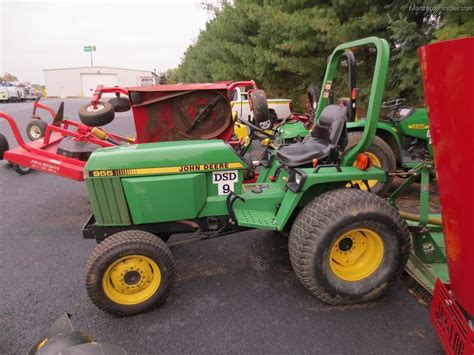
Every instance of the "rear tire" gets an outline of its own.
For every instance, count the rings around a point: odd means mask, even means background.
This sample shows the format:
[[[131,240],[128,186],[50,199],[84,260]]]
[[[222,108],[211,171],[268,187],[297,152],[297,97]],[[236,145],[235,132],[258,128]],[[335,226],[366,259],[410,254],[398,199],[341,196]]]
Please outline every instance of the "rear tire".
[[[40,119],[31,119],[26,128],[26,132],[28,137],[31,141],[37,140],[44,137],[48,124]]]
[[[321,194],[308,203],[300,213],[291,229],[289,241],[289,250],[292,266],[299,280],[310,292],[323,302],[333,305],[347,305],[367,302],[381,296],[404,268],[406,264],[410,248],[410,234],[406,223],[394,208],[381,198],[371,193],[353,189],[337,189]]]
[[[81,107],[79,111],[79,118],[83,124],[92,127],[96,127],[105,125],[113,121],[115,114],[114,109],[110,103],[106,102],[98,102],[97,107],[98,108],[94,108],[92,104],[86,105]]]
[[[3,160],[4,156],[4,153],[9,150],[9,146],[8,141],[4,135],[0,133],[0,160]]]
[[[85,282],[88,295],[90,299],[97,307],[110,314],[121,316],[129,316],[150,310],[162,304],[166,299],[175,279],[175,269],[173,257],[169,248],[159,237],[147,232],[136,230],[129,230],[117,233],[107,238],[95,247],[86,264],[85,272],[86,278]]]
[[[394,153],[389,145],[384,140],[377,136],[375,136],[372,144],[366,152],[369,156],[371,161],[371,165],[382,169],[388,173],[392,173],[396,172],[396,159]],[[371,192],[382,196],[388,192],[393,183],[393,177],[387,176],[387,181],[383,183],[375,180],[369,180],[367,183],[369,184]],[[344,151],[347,152],[357,145],[362,138],[363,132],[356,131],[356,132],[348,132],[348,143]],[[361,190],[367,190],[367,187],[365,183],[354,181],[353,184],[358,186]]]

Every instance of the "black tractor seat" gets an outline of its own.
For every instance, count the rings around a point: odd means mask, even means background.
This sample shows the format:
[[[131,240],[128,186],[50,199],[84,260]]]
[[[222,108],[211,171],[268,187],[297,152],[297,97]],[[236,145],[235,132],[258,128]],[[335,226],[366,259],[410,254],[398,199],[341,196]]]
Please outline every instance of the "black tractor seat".
[[[347,131],[346,127],[347,113],[347,107],[336,105],[328,105],[322,112],[311,132],[310,136],[306,137],[304,141],[281,147],[277,152],[277,159],[284,165],[290,167],[296,167],[311,164],[314,159],[328,163],[333,163],[338,157],[338,151],[342,151],[345,147],[347,143]]]

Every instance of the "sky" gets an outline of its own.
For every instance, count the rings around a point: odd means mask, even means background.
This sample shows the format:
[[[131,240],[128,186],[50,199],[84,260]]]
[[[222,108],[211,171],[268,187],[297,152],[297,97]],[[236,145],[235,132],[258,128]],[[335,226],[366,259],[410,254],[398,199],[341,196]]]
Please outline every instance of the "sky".
[[[58,0],[0,0],[0,75],[6,72],[16,75],[20,80],[40,84],[44,83],[43,69],[90,66],[90,54],[85,52],[83,47],[87,45],[95,45],[97,50],[93,54],[94,65],[136,69],[162,72],[178,65],[187,47],[195,41],[211,16],[200,5],[201,0]]]

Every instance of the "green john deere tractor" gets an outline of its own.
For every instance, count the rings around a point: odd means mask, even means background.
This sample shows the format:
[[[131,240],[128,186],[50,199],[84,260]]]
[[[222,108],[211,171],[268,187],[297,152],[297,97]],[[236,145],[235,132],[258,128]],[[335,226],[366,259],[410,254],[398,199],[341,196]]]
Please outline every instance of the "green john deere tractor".
[[[387,181],[383,170],[370,166],[370,158],[364,153],[371,145],[376,132],[389,58],[389,46],[385,40],[372,37],[338,46],[331,56],[325,76],[325,85],[315,115],[318,119],[306,140],[277,149],[267,149],[259,161],[259,177],[256,183],[243,184],[243,174],[247,164],[239,153],[223,141],[186,141],[151,143],[95,150],[88,161],[85,170],[85,178],[93,213],[83,229],[84,238],[94,238],[99,242],[86,263],[86,288],[91,301],[102,310],[117,315],[130,315],[146,311],[163,303],[174,283],[175,269],[172,252],[166,242],[173,233],[200,233],[203,240],[252,228],[276,231],[289,231],[289,252],[292,265],[297,277],[310,292],[324,302],[334,305],[345,305],[370,301],[382,295],[398,273],[404,269],[410,248],[410,236],[407,224],[394,207],[373,193],[345,186],[352,181]],[[347,142],[347,109],[343,106],[327,104],[339,57],[348,49],[362,46],[376,47],[377,55],[366,120],[360,140],[349,152],[344,153]]]

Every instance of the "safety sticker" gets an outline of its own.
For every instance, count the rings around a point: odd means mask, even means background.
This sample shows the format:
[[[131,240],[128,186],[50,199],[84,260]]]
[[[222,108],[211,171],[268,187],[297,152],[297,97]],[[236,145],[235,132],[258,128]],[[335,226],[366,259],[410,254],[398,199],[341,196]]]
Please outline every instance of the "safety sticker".
[[[233,191],[234,191],[234,183],[238,181],[238,170],[232,170],[228,171],[212,172],[212,182],[218,186],[218,195],[226,195]]]
[[[252,190],[256,188],[260,189],[261,190],[265,190],[270,189],[270,184],[266,183],[258,183],[254,184],[244,184],[242,187],[242,189],[247,191],[248,190]]]
[[[330,80],[328,80],[325,85],[324,88],[323,94],[323,98],[327,99],[328,98],[329,98],[332,86],[332,81]]]
[[[426,135],[428,139],[429,137],[429,144],[432,144],[432,140],[430,132],[430,130],[427,130],[427,135]]]
[[[428,124],[420,123],[416,123],[408,125],[408,128],[413,129],[428,129],[429,127],[429,125]]]

